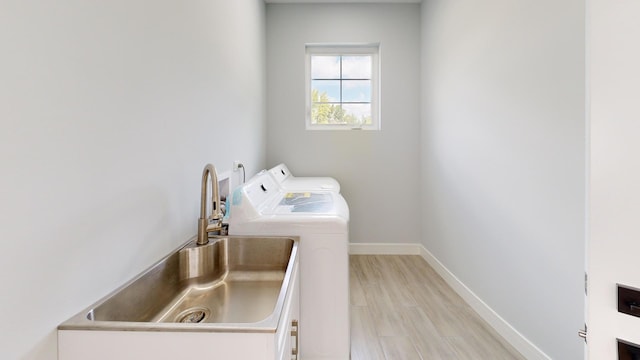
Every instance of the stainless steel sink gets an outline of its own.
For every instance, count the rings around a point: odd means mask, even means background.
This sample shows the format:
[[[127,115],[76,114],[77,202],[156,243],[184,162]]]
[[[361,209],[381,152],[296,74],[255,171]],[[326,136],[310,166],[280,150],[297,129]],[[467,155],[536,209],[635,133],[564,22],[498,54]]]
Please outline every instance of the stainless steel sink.
[[[298,242],[296,237],[241,237],[227,236],[211,238],[209,244],[197,246],[194,238],[115,291],[59,326],[60,330],[82,329],[87,330],[224,331],[275,331],[289,285],[291,274],[296,263]]]

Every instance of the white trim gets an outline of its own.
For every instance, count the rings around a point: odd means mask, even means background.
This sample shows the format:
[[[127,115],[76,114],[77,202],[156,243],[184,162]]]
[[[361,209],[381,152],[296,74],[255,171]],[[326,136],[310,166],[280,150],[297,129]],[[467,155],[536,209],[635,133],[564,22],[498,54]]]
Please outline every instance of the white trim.
[[[449,270],[430,252],[423,245],[409,243],[397,244],[357,243],[351,243],[349,247],[350,254],[355,255],[421,255],[455,292],[459,295],[500,335],[527,359],[532,360],[550,360],[551,358],[527,339],[491,308]]]

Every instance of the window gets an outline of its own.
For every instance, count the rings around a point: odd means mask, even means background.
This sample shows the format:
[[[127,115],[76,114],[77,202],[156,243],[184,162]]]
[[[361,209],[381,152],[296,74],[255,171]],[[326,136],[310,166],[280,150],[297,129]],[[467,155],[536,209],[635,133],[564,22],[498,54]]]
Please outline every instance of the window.
[[[306,45],[306,52],[306,128],[310,130],[348,130],[355,129],[376,130],[380,129],[379,108],[379,44],[365,44],[363,45]]]

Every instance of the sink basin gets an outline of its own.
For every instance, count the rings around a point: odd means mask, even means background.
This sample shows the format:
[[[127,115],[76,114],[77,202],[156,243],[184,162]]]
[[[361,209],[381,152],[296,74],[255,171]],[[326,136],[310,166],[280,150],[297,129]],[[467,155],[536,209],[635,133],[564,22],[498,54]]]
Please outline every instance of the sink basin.
[[[202,331],[275,331],[297,257],[298,240],[294,237],[274,237],[227,236],[211,238],[208,244],[197,246],[194,238],[127,283],[96,303],[59,326],[60,330],[81,330]]]

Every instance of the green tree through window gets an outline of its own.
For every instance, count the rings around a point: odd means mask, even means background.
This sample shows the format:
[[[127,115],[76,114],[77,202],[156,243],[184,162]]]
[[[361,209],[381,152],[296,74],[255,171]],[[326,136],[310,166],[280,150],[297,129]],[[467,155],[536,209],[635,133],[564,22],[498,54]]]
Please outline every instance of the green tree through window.
[[[360,121],[365,124],[370,124],[371,121],[370,116],[358,119],[356,115],[348,113],[345,110],[340,104],[331,104],[328,96],[326,92],[321,93],[315,88],[312,92],[312,101],[313,105],[312,110],[312,117],[314,121],[314,124],[344,124],[357,125],[361,124]]]

